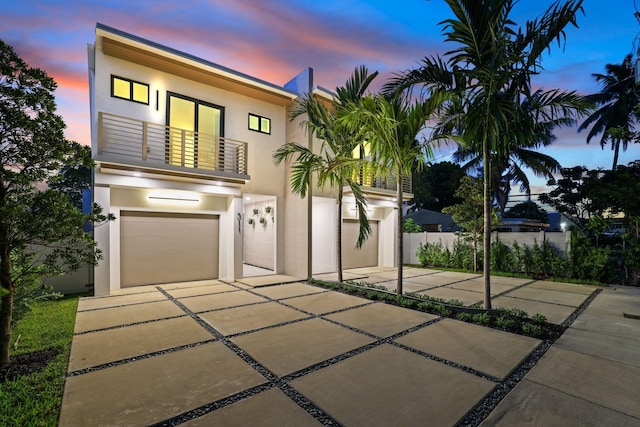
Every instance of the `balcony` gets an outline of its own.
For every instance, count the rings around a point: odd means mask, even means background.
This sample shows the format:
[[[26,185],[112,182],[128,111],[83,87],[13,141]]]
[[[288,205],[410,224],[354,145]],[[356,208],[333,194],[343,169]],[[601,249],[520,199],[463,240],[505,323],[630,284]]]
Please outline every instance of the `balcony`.
[[[355,176],[355,180],[361,187],[362,185],[364,193],[377,193],[381,195],[391,195],[395,196],[397,189],[397,181],[394,176],[384,177],[375,177],[366,166],[361,168],[360,173]],[[409,175],[402,178],[402,189],[404,198],[413,197],[412,190],[412,177]]]
[[[138,120],[126,117],[100,112],[98,119],[98,160],[155,169],[172,170],[178,172],[186,172],[238,180],[248,180],[247,167],[247,143],[231,139]]]

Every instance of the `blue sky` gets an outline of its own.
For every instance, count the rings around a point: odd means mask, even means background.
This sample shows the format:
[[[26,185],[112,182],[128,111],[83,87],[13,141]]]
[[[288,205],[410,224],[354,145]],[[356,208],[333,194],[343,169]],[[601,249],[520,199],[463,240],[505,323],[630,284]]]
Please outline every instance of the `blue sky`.
[[[89,144],[88,86],[86,45],[94,41],[95,23],[99,22],[198,56],[250,75],[281,85],[306,67],[314,67],[316,83],[329,89],[343,83],[357,65],[364,64],[371,70],[379,70],[378,86],[392,74],[414,67],[421,58],[450,50],[443,42],[442,27],[437,24],[452,15],[443,0],[398,0],[394,1],[334,0],[247,0],[173,1],[114,0],[97,2],[92,0],[29,0],[4,4],[0,20],[0,38],[11,45],[29,64],[43,69],[58,82],[59,87],[56,93],[59,112],[66,121],[68,137],[84,144]],[[584,0],[584,15],[578,15],[578,29],[568,28],[565,50],[555,46],[543,61],[544,70],[535,79],[535,84],[546,89],[558,88],[578,91],[585,94],[599,91],[591,73],[604,73],[606,63],[620,63],[626,54],[637,50],[640,25],[634,16],[634,0]],[[583,164],[590,168],[611,168],[613,153],[608,146],[602,150],[597,139],[586,145],[586,133],[567,128],[557,131],[557,141],[544,152],[555,157],[565,168]],[[548,0],[522,0],[516,4],[512,18],[519,25],[541,14],[552,1]],[[640,144],[634,144],[620,156],[619,165],[640,158]],[[445,160],[452,149],[442,147],[437,157]],[[542,190],[544,181],[532,179],[535,192]]]

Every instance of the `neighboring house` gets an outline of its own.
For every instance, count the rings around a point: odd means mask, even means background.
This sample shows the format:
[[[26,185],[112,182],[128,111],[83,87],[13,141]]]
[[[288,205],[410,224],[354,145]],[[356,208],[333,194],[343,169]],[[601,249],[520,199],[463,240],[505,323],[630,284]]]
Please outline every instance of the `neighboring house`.
[[[496,230],[500,232],[536,232],[544,230],[549,228],[549,224],[541,222],[537,220],[526,218],[500,218],[499,222],[496,227]]]
[[[91,119],[92,154],[96,164],[93,179],[94,201],[116,216],[117,220],[95,227],[94,236],[105,257],[95,269],[95,295],[105,295],[121,288],[140,285],[213,279],[236,280],[242,278],[245,264],[264,268],[274,273],[303,277],[336,270],[336,216],[335,189],[313,189],[313,196],[303,200],[290,192],[289,166],[274,167],[272,153],[287,141],[318,148],[320,142],[305,133],[299,118],[292,122],[288,118],[288,110],[300,96],[310,93],[329,102],[333,93],[313,85],[313,70],[307,69],[281,87],[101,24],[97,24],[95,45],[88,45]],[[361,251],[354,250],[358,226],[352,195],[347,194],[343,205],[344,223],[344,267],[395,266],[395,183],[362,176],[361,181],[370,200],[368,211],[374,232]],[[408,180],[407,192],[406,197],[412,197]]]
[[[453,232],[462,230],[454,221],[451,215],[435,211],[425,209],[421,209],[405,215],[404,219],[413,219],[414,222],[421,226],[422,231],[433,232]]]

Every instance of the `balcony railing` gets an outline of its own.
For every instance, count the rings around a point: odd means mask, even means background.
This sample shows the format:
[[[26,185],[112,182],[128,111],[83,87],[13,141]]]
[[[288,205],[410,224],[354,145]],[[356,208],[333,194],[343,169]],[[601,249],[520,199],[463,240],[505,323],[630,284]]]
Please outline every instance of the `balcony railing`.
[[[100,112],[99,117],[98,153],[101,155],[114,156],[145,163],[152,167],[168,165],[201,170],[222,172],[240,175],[247,175],[247,143],[231,139],[138,120],[126,117]]]
[[[397,191],[397,182],[396,178],[392,176],[386,177],[376,177],[367,171],[368,167],[362,167],[359,174],[355,177],[358,184],[364,187],[375,188],[384,190]],[[402,183],[402,189],[403,193],[412,193],[412,177],[410,176],[403,176]]]

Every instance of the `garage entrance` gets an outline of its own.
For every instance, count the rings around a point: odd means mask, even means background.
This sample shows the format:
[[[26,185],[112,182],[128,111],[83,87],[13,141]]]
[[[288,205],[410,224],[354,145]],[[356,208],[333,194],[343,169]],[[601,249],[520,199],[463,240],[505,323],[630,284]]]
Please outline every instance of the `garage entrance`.
[[[371,234],[360,249],[355,249],[355,245],[357,241],[359,232],[359,222],[356,220],[344,220],[343,225],[342,248],[343,246],[343,268],[345,269],[378,266],[378,243],[379,239],[378,226],[378,221],[369,221],[371,228]]]
[[[120,251],[121,287],[211,279],[218,278],[219,248],[219,217],[215,215],[207,215],[122,211],[120,218]]]

